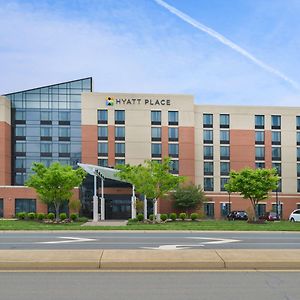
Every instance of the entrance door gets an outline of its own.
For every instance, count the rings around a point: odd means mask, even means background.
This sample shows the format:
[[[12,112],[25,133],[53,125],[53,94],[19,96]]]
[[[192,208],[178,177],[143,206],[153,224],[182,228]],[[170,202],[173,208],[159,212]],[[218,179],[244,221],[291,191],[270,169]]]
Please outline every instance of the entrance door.
[[[3,218],[3,199],[0,199],[0,218]]]
[[[121,219],[126,220],[130,218],[131,216],[131,199],[128,199],[128,194],[127,196],[126,194],[124,198],[118,195],[110,197],[105,198],[105,219]]]

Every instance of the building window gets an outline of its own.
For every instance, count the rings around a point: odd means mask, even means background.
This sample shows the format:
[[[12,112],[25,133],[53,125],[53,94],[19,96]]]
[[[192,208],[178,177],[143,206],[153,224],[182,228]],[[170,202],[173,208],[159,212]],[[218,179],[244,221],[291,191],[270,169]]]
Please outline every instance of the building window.
[[[115,165],[125,165],[125,159],[115,159]]]
[[[297,177],[300,177],[300,163],[297,163]]]
[[[60,146],[58,147],[59,153],[59,157],[69,157],[70,155],[70,144],[68,143],[61,143],[57,146]]]
[[[228,183],[229,179],[230,178],[220,178],[220,190],[222,191],[226,191],[226,189],[225,189],[224,185]]]
[[[203,143],[208,144],[212,144],[213,142],[213,130],[203,130]]]
[[[271,128],[274,129],[280,129],[281,127],[281,116],[276,115],[272,115],[271,118]]]
[[[204,175],[213,175],[213,162],[204,162]]]
[[[275,161],[280,161],[281,159],[281,148],[279,147],[272,147],[272,160]]]
[[[15,161],[15,167],[16,171],[21,172],[23,172],[26,167],[25,160],[25,158],[16,158]]]
[[[204,159],[213,159],[213,146],[204,146],[203,149]]]
[[[212,191],[214,190],[214,186],[213,179],[212,177],[204,177],[204,191]]]
[[[179,145],[177,144],[169,144],[168,147],[169,153],[169,157],[172,157],[177,158],[179,153]]]
[[[300,132],[297,132],[297,136],[296,134],[297,140],[297,145],[300,145]]]
[[[125,124],[125,111],[123,110],[115,110],[115,124]]]
[[[151,111],[151,124],[154,125],[161,125],[161,111]]]
[[[297,147],[297,161],[300,161],[300,147]]]
[[[278,204],[278,214],[280,217],[281,218],[282,218],[283,210],[283,205],[281,202],[279,206]],[[277,212],[277,209],[276,208],[277,204],[275,203],[273,204],[272,205],[272,212]]]
[[[70,160],[68,159],[59,159],[59,163],[62,165],[70,165]]]
[[[281,167],[281,163],[272,163],[272,168],[275,168],[277,172],[278,176],[281,176],[281,171],[282,173]]]
[[[16,139],[24,138],[25,140],[26,134],[26,127],[22,126],[16,126],[15,129],[15,135]]]
[[[46,142],[42,143],[41,142],[40,147],[41,155],[44,156],[50,156],[50,155],[52,152],[52,144],[50,143],[44,143]]]
[[[108,154],[108,143],[104,142],[102,143],[98,143],[98,156],[107,156]]]
[[[26,180],[26,173],[16,172],[15,175],[15,184],[21,186],[23,186]]]
[[[125,157],[125,143],[115,143],[115,156],[120,157]]]
[[[34,199],[15,199],[15,214],[22,212],[30,213],[31,212],[36,212],[36,200]]]
[[[227,203],[222,203],[220,204],[220,208],[221,216],[223,217],[227,217],[227,216],[231,210],[231,204]]]
[[[203,127],[206,128],[213,128],[213,114],[203,114]]]
[[[204,213],[207,218],[214,218],[214,203],[206,203],[202,204],[204,205]]]
[[[178,111],[168,111],[168,124],[171,125],[178,125]]]
[[[220,130],[220,144],[229,144],[230,142],[230,135],[229,130]]]
[[[256,147],[255,148],[255,159],[258,160],[265,160],[265,148],[263,147],[258,146]]]
[[[168,130],[168,140],[171,141],[178,141],[178,128],[174,127],[169,127]]]
[[[258,204],[257,203],[256,210],[256,214],[259,216],[261,216],[265,214],[266,212],[266,204],[260,204],[262,203]]]
[[[220,159],[223,160],[229,160],[230,158],[230,147],[228,146],[220,146]]]
[[[263,162],[256,162],[255,165],[256,170],[257,169],[261,169],[265,168],[265,163]]]
[[[59,127],[59,141],[70,141],[70,127]]]
[[[230,119],[229,114],[220,114],[220,128],[229,128],[230,124]]]
[[[41,111],[40,116],[40,123],[43,125],[50,125],[52,124],[52,120],[51,111]]]
[[[98,165],[104,167],[108,167],[108,159],[98,159]]]
[[[272,145],[280,145],[281,143],[281,132],[279,131],[272,131]]]
[[[70,125],[70,111],[59,111],[59,125]]]
[[[26,120],[26,116],[25,111],[17,110],[15,113],[15,119],[16,123],[20,124],[21,123],[25,124]],[[19,122],[20,121],[22,122]]]
[[[300,130],[300,116],[296,116],[296,129],[299,130]]]
[[[228,176],[230,172],[230,163],[228,162],[220,162],[220,174],[222,175],[226,175]]]
[[[108,140],[108,127],[106,126],[99,126],[98,129],[98,140]]]
[[[41,140],[46,140],[51,141],[52,139],[52,128],[50,127],[41,127],[40,132],[41,136]]]
[[[14,153],[18,156],[22,156],[20,155],[24,156],[26,153],[26,143],[24,142],[19,142],[17,141],[15,145],[15,152],[17,153]]]
[[[152,143],[151,145],[151,149],[152,157],[161,157],[161,153],[162,147],[160,143]]]
[[[178,174],[179,172],[179,161],[177,160],[172,160],[170,163],[170,173],[173,174]]]
[[[265,117],[264,115],[255,115],[255,129],[264,129]]]
[[[255,144],[264,144],[265,140],[265,136],[264,131],[255,131]]]
[[[124,142],[125,138],[125,128],[124,126],[120,127],[121,126],[116,126],[115,129],[115,140],[123,140]]]
[[[161,141],[161,127],[152,127],[151,130],[151,140],[154,141]]]
[[[98,110],[97,112],[97,116],[98,124],[107,124],[108,122],[108,114],[107,110]]]

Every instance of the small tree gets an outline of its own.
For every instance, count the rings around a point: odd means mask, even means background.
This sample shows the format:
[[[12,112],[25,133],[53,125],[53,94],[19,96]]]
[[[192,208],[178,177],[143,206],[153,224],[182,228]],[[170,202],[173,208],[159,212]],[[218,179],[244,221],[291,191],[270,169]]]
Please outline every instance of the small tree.
[[[194,209],[199,206],[203,204],[203,203],[206,199],[204,192],[201,186],[197,186],[192,184],[190,184],[186,186],[184,185],[179,185],[175,191],[173,195],[175,200],[174,204],[175,208],[185,210],[186,213],[189,209]]]
[[[26,181],[26,186],[34,188],[39,196],[42,202],[48,205],[52,204],[55,208],[56,216],[57,221],[59,218],[59,211],[60,207],[65,201],[69,201],[72,195],[72,189],[80,185],[85,177],[87,173],[81,168],[73,170],[71,166],[66,165],[62,165],[58,163],[53,163],[50,167],[46,167],[41,163],[34,163],[32,169],[35,173]]]
[[[229,192],[238,192],[245,199],[249,199],[251,203],[254,213],[254,220],[257,220],[257,212],[256,208],[259,201],[267,199],[271,191],[277,189],[279,178],[276,169],[255,169],[245,168],[239,172],[231,171],[230,174],[230,178],[229,182],[225,185],[225,189]]]

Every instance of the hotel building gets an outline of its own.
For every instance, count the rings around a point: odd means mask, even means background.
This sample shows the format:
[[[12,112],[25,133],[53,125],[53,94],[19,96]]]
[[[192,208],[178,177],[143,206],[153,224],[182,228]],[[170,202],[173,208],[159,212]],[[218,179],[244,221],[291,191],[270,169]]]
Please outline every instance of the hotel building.
[[[171,173],[185,176],[187,180],[203,187],[208,199],[204,206],[205,217],[220,219],[226,216],[229,210],[250,210],[250,201],[243,199],[236,194],[228,194],[223,188],[228,179],[230,170],[239,170],[245,167],[258,168],[276,168],[280,177],[280,186],[269,198],[258,205],[258,213],[275,210],[276,202],[280,204],[280,211],[282,218],[287,219],[292,210],[300,207],[300,107],[277,107],[210,105],[195,104],[194,97],[190,95],[117,93],[112,92],[102,93],[92,92],[92,78],[82,79],[0,96],[0,217],[9,218],[21,211],[48,212],[49,208],[39,201],[34,191],[24,186],[26,179],[31,173],[31,166],[34,161],[42,162],[48,166],[55,161],[74,166],[80,163],[111,167],[117,164],[141,164],[147,159],[158,160],[168,156],[172,158]],[[131,216],[131,185],[107,179],[104,191],[106,219],[125,219]],[[80,190],[76,190],[74,197],[80,197],[82,204],[82,214],[91,217],[92,212],[93,178],[89,175]],[[174,211],[171,201],[163,200],[158,202],[158,213],[168,213]]]

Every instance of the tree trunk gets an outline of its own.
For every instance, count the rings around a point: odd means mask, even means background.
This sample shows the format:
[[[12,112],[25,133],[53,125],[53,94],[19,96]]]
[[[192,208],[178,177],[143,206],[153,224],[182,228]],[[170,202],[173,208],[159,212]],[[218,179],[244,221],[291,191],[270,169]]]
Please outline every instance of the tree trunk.
[[[59,220],[59,209],[60,205],[58,204],[53,205],[55,206],[56,218],[57,223]]]
[[[156,219],[155,208],[155,204],[157,200],[156,199],[155,197],[153,200],[153,219],[152,223],[155,224]]]

